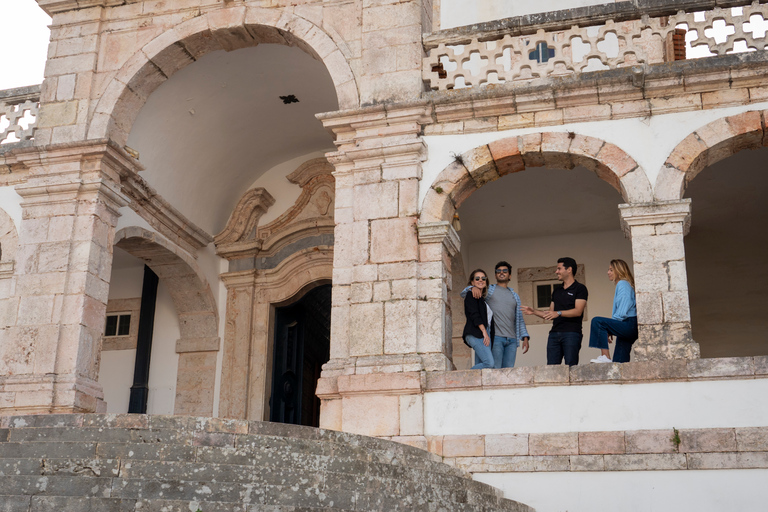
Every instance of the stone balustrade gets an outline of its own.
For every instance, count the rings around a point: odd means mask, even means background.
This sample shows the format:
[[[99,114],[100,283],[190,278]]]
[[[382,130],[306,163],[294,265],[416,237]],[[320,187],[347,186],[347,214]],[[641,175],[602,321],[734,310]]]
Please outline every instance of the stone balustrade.
[[[755,2],[747,6],[686,13],[681,11],[671,16],[647,17],[617,22],[610,20],[599,26],[573,26],[569,29],[546,31],[540,28],[535,34],[509,35],[489,40],[480,33],[465,41],[430,41],[437,46],[429,49],[427,57],[423,61],[423,78],[432,90],[447,90],[514,81],[520,81],[616,68],[656,64],[675,60],[675,42],[680,44],[684,30],[692,48],[703,54],[704,46],[711,56],[765,49],[768,6]],[[679,41],[673,41],[677,30]]]
[[[28,143],[33,139],[36,128],[40,98],[40,85],[10,89],[0,91],[0,154],[11,147],[16,147],[20,144]]]

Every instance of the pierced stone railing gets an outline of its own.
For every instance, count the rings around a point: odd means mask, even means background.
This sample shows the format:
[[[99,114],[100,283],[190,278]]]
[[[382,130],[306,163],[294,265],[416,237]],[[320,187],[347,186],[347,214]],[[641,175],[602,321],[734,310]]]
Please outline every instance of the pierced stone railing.
[[[33,140],[38,113],[40,96],[40,85],[26,87],[0,90],[0,152]]]
[[[638,65],[649,65],[679,59],[762,50],[766,48],[766,30],[768,26],[768,6],[755,2],[748,6],[687,13],[681,11],[674,15],[617,22],[609,21],[599,26],[574,26],[569,29],[514,36],[510,35],[487,41],[480,35],[464,43],[440,43],[428,51],[428,56],[423,61],[423,78],[432,90],[445,90],[563,75]],[[675,50],[676,43],[681,46],[683,36],[689,44],[687,55]]]

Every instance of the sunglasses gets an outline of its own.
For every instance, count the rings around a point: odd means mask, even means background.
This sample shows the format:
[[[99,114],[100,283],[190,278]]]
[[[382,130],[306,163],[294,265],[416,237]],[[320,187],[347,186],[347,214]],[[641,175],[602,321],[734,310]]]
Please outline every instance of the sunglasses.
[[[509,269],[504,268],[500,268],[495,270],[495,273],[499,274],[504,273],[509,273]]]
[[[474,279],[476,281],[487,281],[487,277],[475,276]]]

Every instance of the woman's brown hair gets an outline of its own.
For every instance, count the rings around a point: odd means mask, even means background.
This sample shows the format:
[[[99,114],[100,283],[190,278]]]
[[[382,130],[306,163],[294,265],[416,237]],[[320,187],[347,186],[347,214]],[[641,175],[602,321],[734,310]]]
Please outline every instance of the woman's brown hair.
[[[634,290],[635,284],[633,275],[628,265],[624,260],[619,259],[615,259],[610,261],[610,266],[613,270],[615,275],[616,281],[623,280],[627,281],[631,285]]]
[[[488,281],[487,274],[484,270],[480,269],[476,269],[471,272],[468,284],[469,286],[473,286],[473,282],[476,274],[481,273],[485,275],[486,279],[486,286],[482,288],[482,296],[485,297],[487,293],[488,285]]]

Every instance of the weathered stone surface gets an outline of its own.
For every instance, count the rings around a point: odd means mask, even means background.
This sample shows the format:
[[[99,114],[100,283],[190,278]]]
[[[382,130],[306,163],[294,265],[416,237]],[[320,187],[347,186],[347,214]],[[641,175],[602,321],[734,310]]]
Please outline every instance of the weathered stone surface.
[[[685,454],[665,454],[656,453],[652,454],[630,455],[604,455],[605,467],[606,471],[632,471],[655,470],[680,470],[687,469],[687,460]]]
[[[529,455],[575,455],[579,453],[578,433],[575,432],[571,433],[529,434]]]
[[[505,456],[528,455],[529,449],[529,443],[528,434],[498,434],[494,435],[485,435],[485,455],[490,456]]]
[[[649,430],[641,430],[637,431],[625,431],[626,452],[639,454],[650,453],[673,453],[677,451],[676,447],[672,439],[674,434],[672,430],[667,431]]]
[[[679,434],[681,442],[678,449],[682,453],[707,452],[728,452],[737,450],[736,434],[734,429],[706,429],[692,430],[680,429]]]
[[[580,454],[620,454],[625,453],[625,445],[624,432],[580,432],[578,435],[578,445]]]

